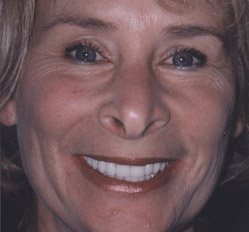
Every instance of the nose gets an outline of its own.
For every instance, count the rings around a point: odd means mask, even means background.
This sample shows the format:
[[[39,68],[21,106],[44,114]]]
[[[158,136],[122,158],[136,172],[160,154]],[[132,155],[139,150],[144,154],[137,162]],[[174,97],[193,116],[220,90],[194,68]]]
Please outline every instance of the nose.
[[[99,117],[101,125],[107,130],[125,139],[134,139],[148,134],[153,133],[166,126],[170,118],[170,114],[166,105],[161,102],[158,92],[158,86],[149,70],[143,67],[137,66],[133,68],[127,68],[118,74],[110,90],[111,94],[110,100],[105,104],[103,104],[100,110]]]

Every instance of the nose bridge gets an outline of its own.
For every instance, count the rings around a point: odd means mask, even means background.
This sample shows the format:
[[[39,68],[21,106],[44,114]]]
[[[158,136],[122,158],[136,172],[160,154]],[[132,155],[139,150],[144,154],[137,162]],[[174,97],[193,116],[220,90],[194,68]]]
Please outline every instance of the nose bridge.
[[[112,132],[128,139],[135,138],[142,136],[146,133],[154,131],[164,126],[166,123],[168,117],[165,110],[162,110],[157,101],[157,95],[153,76],[149,68],[144,65],[135,63],[124,67],[116,74],[115,82],[113,88],[113,98],[112,102],[106,105],[102,110],[100,118],[101,120],[101,124],[107,129]]]
[[[153,88],[153,81],[152,76],[149,70],[141,65],[135,65],[128,67],[120,73],[119,77],[119,88],[120,109],[121,114],[124,119],[137,121],[141,123],[145,123],[151,112],[154,99]]]

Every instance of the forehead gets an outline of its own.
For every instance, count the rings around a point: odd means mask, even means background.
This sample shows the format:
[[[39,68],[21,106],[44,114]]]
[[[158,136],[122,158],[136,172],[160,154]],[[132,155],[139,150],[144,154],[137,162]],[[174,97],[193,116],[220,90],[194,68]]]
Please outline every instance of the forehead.
[[[198,6],[203,7],[207,7],[211,9],[217,9],[217,7],[222,8],[222,4],[223,4],[227,1],[219,0],[221,1],[213,0],[148,0],[142,0],[144,1],[138,0],[131,1],[127,0],[40,0],[36,1],[41,5],[48,6],[54,6],[63,5],[72,6],[76,3],[80,3],[86,6],[93,4],[95,5],[99,3],[108,4],[114,5],[113,6],[122,4],[127,3],[130,5],[134,5],[138,4],[140,6],[145,5],[149,5],[147,4],[151,3],[157,4],[164,8],[168,10],[176,10],[176,11],[180,9],[182,10],[186,10],[190,8]]]
[[[154,17],[156,17],[158,13],[164,12],[165,15],[170,14],[179,15],[177,16],[183,15],[189,17],[191,17],[197,21],[198,21],[200,16],[205,16],[205,20],[214,21],[221,24],[223,16],[222,11],[224,8],[224,1],[208,0],[136,0],[37,0],[37,12],[40,17],[37,18],[41,21],[41,16],[46,21],[55,15],[69,15],[73,14],[76,15],[85,15],[93,17],[99,17],[103,16],[106,18],[107,16],[118,19],[117,15],[115,15],[115,12],[120,15],[126,14],[128,16],[135,15],[140,16],[141,21],[144,17],[145,18],[154,14]],[[127,20],[129,19],[127,16]]]

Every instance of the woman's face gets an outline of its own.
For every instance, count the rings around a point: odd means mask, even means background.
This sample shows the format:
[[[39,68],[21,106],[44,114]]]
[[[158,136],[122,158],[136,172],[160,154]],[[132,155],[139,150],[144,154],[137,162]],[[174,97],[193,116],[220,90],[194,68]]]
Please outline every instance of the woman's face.
[[[173,1],[166,1],[167,5],[162,1],[146,0],[96,0],[50,1],[38,1],[35,31],[13,104],[16,109],[12,112],[16,117],[21,154],[25,170],[37,196],[39,226],[41,231],[114,232],[138,231],[149,232],[160,232],[180,230],[198,213],[212,192],[223,163],[229,137],[234,132],[230,129],[233,115],[235,92],[231,65],[224,46],[222,20],[217,11],[218,6],[202,1],[189,0],[187,5]]]

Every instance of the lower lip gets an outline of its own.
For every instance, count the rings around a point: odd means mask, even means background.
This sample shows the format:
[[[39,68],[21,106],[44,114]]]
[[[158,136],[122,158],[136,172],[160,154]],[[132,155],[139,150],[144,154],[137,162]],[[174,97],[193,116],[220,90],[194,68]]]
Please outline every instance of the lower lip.
[[[105,176],[94,169],[89,165],[86,162],[82,155],[76,155],[76,163],[80,168],[86,178],[91,182],[97,186],[106,190],[107,190],[119,193],[136,194],[149,192],[161,187],[168,183],[173,174],[177,168],[179,162],[175,160],[170,160],[168,166],[164,170],[160,172],[154,177],[148,180],[143,181],[134,183],[135,182],[129,182],[122,180]]]

